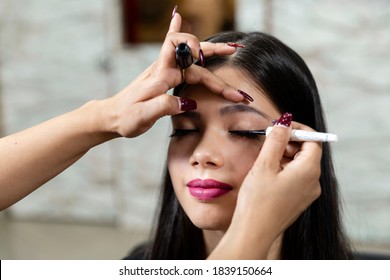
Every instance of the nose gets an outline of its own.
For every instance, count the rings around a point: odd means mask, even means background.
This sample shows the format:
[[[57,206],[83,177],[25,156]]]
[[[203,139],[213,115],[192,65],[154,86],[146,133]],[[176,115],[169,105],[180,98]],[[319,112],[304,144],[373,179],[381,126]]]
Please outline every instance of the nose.
[[[204,134],[198,143],[189,159],[191,165],[194,167],[210,168],[214,169],[222,167],[224,164],[224,159],[222,145],[221,141],[214,135],[208,134]]]

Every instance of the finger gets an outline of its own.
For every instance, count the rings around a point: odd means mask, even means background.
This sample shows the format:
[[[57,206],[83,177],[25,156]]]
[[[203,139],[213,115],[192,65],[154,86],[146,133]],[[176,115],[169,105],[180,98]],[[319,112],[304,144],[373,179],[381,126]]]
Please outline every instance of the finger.
[[[196,59],[199,57],[200,45],[198,38],[193,35],[185,33],[168,33],[161,48],[158,61],[160,61],[160,65],[164,67],[171,67],[169,68],[177,67],[175,58],[176,54],[176,47],[181,43],[186,43],[190,47],[191,51],[191,56]]]
[[[174,10],[174,14],[171,20],[169,28],[159,54],[159,61],[163,67],[176,67],[175,52],[176,46],[182,43],[186,43],[190,48],[192,53],[192,57],[197,58],[199,57],[200,45],[199,39],[195,36],[191,34],[185,33],[180,33],[182,21],[181,15]]]
[[[249,97],[245,97],[245,93],[241,91],[241,92],[227,84],[219,77],[211,72],[209,70],[196,65],[192,65],[191,67],[187,68],[185,73],[186,79],[187,84],[202,84],[208,88],[211,91],[216,94],[221,95],[228,100],[235,102],[242,102],[245,98],[253,101],[253,98]]]
[[[176,12],[177,6],[175,6],[172,16],[172,17],[168,31],[168,33],[173,32],[180,32],[181,27],[182,19],[179,13]]]
[[[287,145],[289,141],[291,133],[291,128],[283,125],[277,124],[273,128],[270,134],[266,138],[259,155],[256,161],[255,166],[259,166],[261,168],[266,168],[275,173],[279,172],[281,168],[281,161]]]
[[[303,161],[303,160],[307,161],[318,162],[321,160],[322,150],[322,144],[319,142],[311,142],[307,141],[302,143],[301,144],[299,151],[295,154],[294,159],[295,160]],[[292,122],[291,126],[292,126],[293,129],[296,129],[310,131],[316,131],[310,127],[300,123],[296,122]]]
[[[205,56],[222,55],[230,55],[236,52],[237,49],[235,47],[229,46],[225,43],[219,43],[205,42],[201,42],[200,44],[202,49]]]
[[[295,154],[293,163],[292,161],[291,164],[291,168],[295,168],[297,165],[297,168],[306,164],[314,165],[319,164],[320,164],[321,160],[322,152],[322,147],[321,143],[317,142],[308,142],[310,141],[302,143],[300,150]]]
[[[160,54],[160,56],[171,56],[172,47],[176,48],[177,45],[181,43],[185,43],[189,46],[191,50],[191,54],[194,60],[199,59],[200,57],[200,51],[202,50],[204,56],[207,57],[215,55],[230,55],[236,52],[236,48],[228,45],[224,43],[200,42],[198,38],[192,34],[184,33],[179,33],[177,30],[181,28],[172,28],[172,30],[176,29],[176,32],[168,32]],[[180,15],[177,16],[180,17]]]
[[[291,123],[292,129],[304,130],[308,131],[312,131],[314,132],[315,130],[308,126],[298,122],[292,121]]]
[[[290,158],[283,156],[283,157],[281,161],[280,166],[282,170],[294,159]]]
[[[168,58],[173,58],[175,55],[175,47],[181,43],[186,43],[190,47],[191,51],[191,55],[195,62],[195,60],[200,58],[200,51],[202,51],[204,57],[207,57],[215,55],[230,55],[236,52],[236,48],[229,46],[224,43],[218,43],[204,42],[200,43],[198,38],[192,34],[172,32],[167,34],[166,38],[160,52],[160,57]],[[168,63],[166,64],[169,66],[176,65],[176,61],[171,59],[169,61],[167,58]]]
[[[170,95],[164,94],[156,97],[147,101],[138,103],[134,110],[136,111],[136,115],[139,120],[142,126],[146,128],[145,130],[149,128],[160,118],[167,115],[173,115],[181,113],[185,111],[195,110],[197,105],[195,101],[190,99],[178,97]]]
[[[308,141],[306,142],[302,142],[298,151],[294,156],[293,160],[292,160],[283,166],[284,176],[291,176],[292,173],[295,176],[303,176],[306,181],[311,181],[315,182],[319,180],[321,173],[321,167],[322,147],[321,143]],[[295,129],[305,130],[310,131],[314,131],[313,129],[305,125],[299,123],[293,122],[291,126]]]
[[[289,158],[291,159],[295,157],[295,155],[299,152],[301,145],[300,143],[294,142],[289,142],[284,152],[284,157]]]

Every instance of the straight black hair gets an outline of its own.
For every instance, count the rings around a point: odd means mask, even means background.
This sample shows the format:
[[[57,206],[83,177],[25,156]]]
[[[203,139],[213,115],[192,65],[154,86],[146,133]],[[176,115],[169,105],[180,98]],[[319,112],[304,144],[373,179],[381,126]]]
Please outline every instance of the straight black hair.
[[[327,132],[325,119],[317,87],[312,74],[300,56],[290,48],[274,37],[260,32],[245,33],[232,31],[218,34],[207,40],[211,42],[234,42],[243,44],[246,48],[238,48],[235,54],[228,56],[213,56],[205,60],[205,67],[211,70],[226,66],[237,68],[253,80],[281,112],[289,112],[293,114],[295,121],[305,124],[318,131]],[[349,242],[344,232],[341,220],[338,184],[333,167],[329,143],[324,143],[321,164],[321,173],[320,182],[322,189],[321,195],[284,233],[280,255],[280,259],[348,259],[352,258]],[[151,259],[203,259],[207,257],[202,231],[193,225],[176,198],[168,170],[166,168],[162,191],[160,209],[154,235],[145,256]],[[179,95],[184,83],[175,89],[174,94]]]

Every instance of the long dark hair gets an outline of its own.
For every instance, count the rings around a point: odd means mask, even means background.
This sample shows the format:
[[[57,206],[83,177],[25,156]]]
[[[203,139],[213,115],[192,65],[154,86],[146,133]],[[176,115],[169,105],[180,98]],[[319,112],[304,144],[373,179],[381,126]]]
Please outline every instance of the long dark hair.
[[[308,125],[318,131],[327,131],[323,110],[315,81],[310,71],[300,56],[287,46],[272,36],[259,32],[246,33],[236,32],[223,32],[212,37],[207,41],[216,42],[235,42],[245,45],[245,48],[239,48],[235,54],[230,56],[214,56],[206,59],[205,67],[211,70],[228,65],[240,70],[246,75],[252,78],[281,112],[292,112],[295,121]],[[322,189],[321,196],[284,232],[280,255],[280,259],[348,259],[352,257],[348,241],[344,234],[341,219],[338,186],[332,163],[330,146],[324,142],[321,164],[321,176],[320,181]],[[182,208],[175,195],[168,170],[166,170],[161,199],[160,210],[154,236],[149,248],[147,257],[153,259],[203,259],[207,257],[202,231],[193,225]],[[178,95],[183,85],[175,89],[174,94]]]

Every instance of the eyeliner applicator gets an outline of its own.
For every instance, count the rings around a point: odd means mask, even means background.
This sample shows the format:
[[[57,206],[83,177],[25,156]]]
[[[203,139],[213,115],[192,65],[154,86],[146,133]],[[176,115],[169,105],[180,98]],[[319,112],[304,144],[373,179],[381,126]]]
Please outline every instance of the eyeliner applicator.
[[[305,141],[320,142],[337,142],[339,137],[335,134],[319,132],[308,131],[304,130],[299,130],[293,129],[291,133],[290,141],[294,141],[301,142]],[[246,131],[244,130],[240,130],[240,132],[248,134],[259,135],[263,135],[268,136],[271,131],[272,131],[273,127],[268,127],[267,129],[263,130],[250,130]]]

